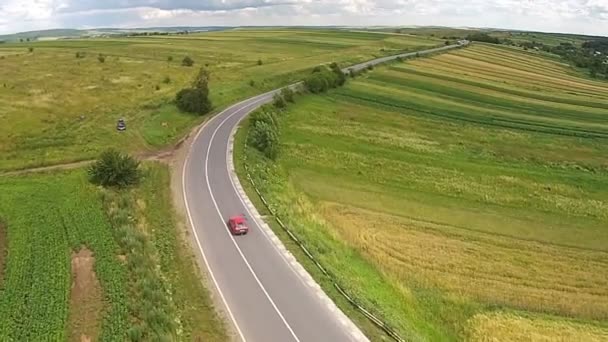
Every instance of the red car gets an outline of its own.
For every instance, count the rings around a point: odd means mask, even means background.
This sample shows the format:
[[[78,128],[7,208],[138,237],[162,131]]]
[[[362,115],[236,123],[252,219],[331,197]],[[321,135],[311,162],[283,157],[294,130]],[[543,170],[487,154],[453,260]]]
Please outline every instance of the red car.
[[[233,235],[240,235],[247,234],[249,229],[246,223],[246,218],[242,215],[238,216],[234,216],[229,219],[228,224],[230,230]]]

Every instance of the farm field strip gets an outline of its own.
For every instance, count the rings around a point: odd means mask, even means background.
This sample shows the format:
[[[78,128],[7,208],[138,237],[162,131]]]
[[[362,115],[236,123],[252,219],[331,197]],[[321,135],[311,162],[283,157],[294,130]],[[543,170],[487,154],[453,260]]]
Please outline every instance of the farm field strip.
[[[364,302],[384,311],[380,315],[411,340],[496,340],[519,341],[523,338],[602,341],[608,334],[608,281],[604,278],[608,257],[608,152],[605,139],[608,135],[608,117],[604,109],[608,99],[608,84],[575,77],[560,63],[515,50],[476,44],[470,48],[432,57],[380,67],[323,96],[302,96],[279,117],[281,128],[281,154],[273,163],[248,146],[243,147],[257,185],[286,222],[331,272],[349,286],[349,290]],[[526,83],[528,79],[539,79],[533,86]]]

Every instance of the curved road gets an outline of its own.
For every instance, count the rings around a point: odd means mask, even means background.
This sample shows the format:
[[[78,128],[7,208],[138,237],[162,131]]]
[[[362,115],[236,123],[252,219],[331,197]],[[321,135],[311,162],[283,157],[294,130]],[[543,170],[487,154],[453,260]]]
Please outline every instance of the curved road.
[[[247,213],[246,199],[242,198],[231,178],[228,159],[232,157],[229,151],[231,135],[241,120],[258,107],[271,101],[276,90],[243,101],[228,108],[213,118],[199,130],[191,145],[182,170],[182,188],[187,214],[195,239],[207,268],[241,340],[253,342],[326,341],[336,342],[360,340],[362,335],[351,325],[340,322],[334,308],[328,306],[287,260],[254,218],[247,215],[251,233],[235,238],[229,232],[225,223],[228,217],[236,214]],[[350,67],[357,70],[395,58],[415,56],[416,52],[382,58]],[[443,51],[458,46],[448,46],[419,52],[421,54]]]

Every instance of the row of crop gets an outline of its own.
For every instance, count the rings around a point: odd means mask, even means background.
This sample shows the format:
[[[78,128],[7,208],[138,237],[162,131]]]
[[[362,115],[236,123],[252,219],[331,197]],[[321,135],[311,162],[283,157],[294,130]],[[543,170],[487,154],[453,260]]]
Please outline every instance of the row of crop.
[[[389,86],[393,89],[424,96],[434,96],[439,97],[443,100],[453,101],[459,104],[464,104],[479,108],[510,112],[528,116],[551,119],[565,119],[573,121],[582,121],[590,123],[606,123],[605,115],[593,109],[580,106],[565,106],[554,103],[533,101],[525,97],[514,97],[501,93],[486,92],[479,89],[467,89],[459,84],[449,84],[431,79],[422,79],[415,77],[406,78],[387,73],[373,75],[368,81],[383,86]]]
[[[535,91],[531,91],[519,88],[503,87],[488,81],[484,81],[481,77],[477,80],[473,80],[469,78],[458,77],[454,74],[452,75],[441,73],[436,70],[419,69],[408,66],[390,66],[388,69],[392,72],[396,72],[404,74],[409,74],[422,77],[432,78],[441,81],[460,83],[467,86],[471,86],[483,89],[489,91],[496,91],[511,95],[519,96],[537,100],[552,102],[558,104],[565,104],[595,108],[608,109],[608,103],[603,103],[591,98],[575,98],[571,95],[565,96],[559,96],[549,93],[542,93]]]
[[[128,275],[127,282],[130,294],[128,299],[129,325],[126,338],[131,341],[166,340],[173,340],[178,330],[177,323],[173,318],[174,309],[166,283],[159,270],[156,263],[157,253],[155,246],[146,235],[144,222],[137,222],[137,210],[133,192],[128,190],[110,190],[103,191],[103,202],[107,215],[112,226],[122,254],[126,257],[126,264]]]
[[[85,246],[93,251],[95,258],[95,272],[102,286],[106,305],[101,333],[98,340],[105,341],[117,341],[124,335],[126,318],[124,270],[116,257],[116,247],[109,227],[104,218],[94,190],[81,183],[83,177],[78,171],[66,174],[19,179],[6,178],[1,181],[0,214],[7,220],[9,247],[5,281],[0,294],[0,341],[25,341],[66,340],[66,323],[69,316],[70,270],[70,252]]]
[[[573,136],[589,138],[593,137],[598,138],[608,138],[608,131],[604,131],[597,129],[589,129],[571,125],[567,127],[557,124],[554,125],[537,121],[511,118],[503,116],[485,114],[481,113],[477,115],[471,112],[464,112],[446,108],[439,110],[431,103],[424,105],[410,101],[406,101],[389,96],[377,94],[371,94],[349,89],[344,91],[335,92],[334,95],[348,100],[366,104],[371,104],[393,108],[406,109],[411,111],[411,114],[430,115],[444,119],[467,122],[489,126],[514,129],[526,131],[545,133],[568,136]]]

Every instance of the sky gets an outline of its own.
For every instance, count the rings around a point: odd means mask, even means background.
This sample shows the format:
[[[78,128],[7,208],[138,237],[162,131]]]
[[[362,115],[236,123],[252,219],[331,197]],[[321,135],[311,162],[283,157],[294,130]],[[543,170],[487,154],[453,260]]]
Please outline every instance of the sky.
[[[392,26],[429,25],[463,27],[485,27],[588,34],[608,36],[608,0],[0,0],[0,34],[55,28],[73,28],[86,29],[98,27],[112,27],[125,28],[163,26],[228,26],[315,25],[366,26],[377,25]]]

